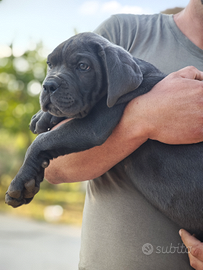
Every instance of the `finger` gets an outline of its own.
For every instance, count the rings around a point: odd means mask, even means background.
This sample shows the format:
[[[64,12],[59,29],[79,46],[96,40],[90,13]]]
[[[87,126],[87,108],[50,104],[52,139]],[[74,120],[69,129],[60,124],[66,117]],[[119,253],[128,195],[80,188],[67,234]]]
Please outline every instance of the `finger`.
[[[181,229],[180,233],[181,237],[182,240],[185,245],[188,249],[189,254],[190,254],[194,257],[203,262],[203,243],[197,239],[192,235],[186,231],[182,229]]]
[[[203,265],[203,243],[200,242],[200,243],[194,246],[192,246],[191,250],[190,254],[191,252],[191,255],[198,259],[198,260],[202,262],[202,267]]]
[[[196,270],[202,270],[203,268],[203,262],[198,259],[195,257],[190,253],[189,254],[188,253],[191,267],[195,269]]]
[[[194,79],[202,81],[203,79],[203,72],[199,71],[198,73],[197,71],[195,78]]]
[[[201,242],[188,232],[186,230],[182,229],[179,232],[180,235],[182,240],[186,247],[187,247],[191,246],[190,247],[200,244],[198,243],[202,243]]]
[[[203,72],[192,66],[188,66],[190,67],[186,67],[178,71],[177,72],[178,75],[184,78],[191,79],[199,80],[202,81],[203,79]]]

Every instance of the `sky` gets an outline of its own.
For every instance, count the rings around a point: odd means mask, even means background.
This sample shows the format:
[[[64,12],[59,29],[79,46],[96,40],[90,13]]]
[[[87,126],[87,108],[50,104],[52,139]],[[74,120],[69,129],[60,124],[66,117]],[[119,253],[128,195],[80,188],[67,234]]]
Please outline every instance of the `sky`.
[[[1,20],[0,27],[0,57],[6,56],[6,54],[9,54],[8,45],[13,43],[14,49],[16,56],[22,54],[24,50],[34,48],[34,44],[42,41],[47,51],[51,51],[59,44],[75,34],[74,29],[78,32],[92,31],[102,22],[113,14],[122,13],[149,14],[158,13],[168,8],[179,7],[185,7],[190,0],[172,0],[168,1],[160,0],[91,0],[10,0],[3,0],[0,3],[0,16]]]

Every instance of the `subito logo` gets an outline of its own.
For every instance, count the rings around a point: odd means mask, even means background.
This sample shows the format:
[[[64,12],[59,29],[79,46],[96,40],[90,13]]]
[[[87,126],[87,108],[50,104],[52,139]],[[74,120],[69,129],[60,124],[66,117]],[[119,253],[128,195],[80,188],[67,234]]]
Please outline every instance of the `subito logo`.
[[[142,248],[142,252],[146,255],[151,255],[152,254],[154,250],[153,246],[149,243],[147,243],[143,245]]]

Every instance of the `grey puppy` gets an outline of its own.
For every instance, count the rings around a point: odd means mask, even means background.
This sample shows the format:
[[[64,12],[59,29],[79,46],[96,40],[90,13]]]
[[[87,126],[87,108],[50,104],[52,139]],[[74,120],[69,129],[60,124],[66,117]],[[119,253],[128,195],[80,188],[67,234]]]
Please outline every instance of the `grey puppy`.
[[[126,105],[131,99],[148,92],[157,83],[165,77],[163,73],[147,62],[134,58],[122,48],[114,45],[105,39],[93,33],[83,33],[73,37],[58,46],[48,57],[48,72],[44,81],[40,100],[42,111],[38,112],[32,119],[31,130],[36,133],[41,133],[30,146],[27,151],[23,165],[11,183],[6,194],[6,203],[15,207],[29,203],[38,191],[44,175],[44,168],[49,165],[49,160],[62,155],[85,150],[104,143],[120,120]],[[203,158],[202,143],[191,145],[180,145],[176,146],[168,145],[155,141],[149,140],[117,166],[123,167],[135,186],[150,202],[167,216],[182,227],[194,233],[199,234],[203,231],[203,171],[202,162]],[[65,118],[74,118],[54,131],[47,131],[53,126]]]

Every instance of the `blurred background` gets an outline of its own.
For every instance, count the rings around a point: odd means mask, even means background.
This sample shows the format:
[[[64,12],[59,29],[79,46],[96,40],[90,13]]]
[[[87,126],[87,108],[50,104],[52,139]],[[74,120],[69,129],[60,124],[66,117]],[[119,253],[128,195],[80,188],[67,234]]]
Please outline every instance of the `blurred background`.
[[[3,244],[5,254],[9,256],[5,246],[9,247],[8,251],[17,246],[7,244],[12,240],[11,233],[15,231],[18,239],[22,242],[22,231],[26,231],[27,239],[32,231],[20,230],[23,224],[36,231],[47,231],[53,236],[55,232],[59,240],[53,239],[57,244],[63,234],[68,242],[63,244],[68,248],[68,243],[73,243],[77,257],[71,256],[70,260],[78,260],[80,227],[82,220],[82,213],[85,195],[85,183],[51,185],[44,181],[41,186],[41,190],[35,197],[31,204],[14,209],[4,204],[4,195],[10,182],[22,164],[25,152],[27,148],[35,137],[28,129],[31,117],[39,110],[39,94],[41,90],[41,85],[46,73],[46,56],[60,43],[77,33],[87,31],[92,31],[103,21],[113,14],[120,13],[150,14],[162,12],[167,13],[175,13],[188,4],[189,0],[173,0],[169,1],[155,0],[119,0],[113,1],[95,0],[91,1],[75,0],[0,0],[0,16],[1,20],[0,29],[0,143],[0,251]],[[27,266],[19,268],[16,263],[14,269],[7,257],[0,252],[0,270],[25,270]],[[43,268],[35,265],[29,267],[29,269],[52,269],[56,268],[46,264],[48,259],[44,258]],[[77,269],[75,265],[60,267],[56,269]],[[56,227],[50,227],[46,230],[42,226],[52,226],[61,226],[59,231]],[[36,255],[32,252],[27,259]],[[7,231],[8,238],[3,237]],[[38,223],[31,223],[31,219]],[[71,236],[75,237],[74,243]],[[69,232],[64,228],[70,228]],[[24,218],[19,221],[19,217]]]

